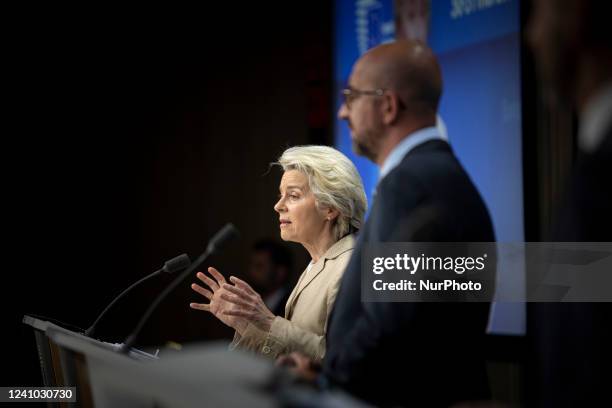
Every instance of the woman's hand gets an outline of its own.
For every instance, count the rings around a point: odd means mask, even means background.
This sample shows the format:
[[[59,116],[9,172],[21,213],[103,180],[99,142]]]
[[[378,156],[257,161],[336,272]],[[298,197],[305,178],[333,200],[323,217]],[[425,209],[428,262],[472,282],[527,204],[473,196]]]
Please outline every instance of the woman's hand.
[[[220,295],[221,299],[232,304],[232,308],[225,308],[222,312],[226,317],[239,318],[246,320],[260,329],[265,332],[269,331],[275,316],[267,307],[258,293],[242,280],[232,276],[230,280],[234,285],[224,283],[221,288],[226,291]]]
[[[229,315],[224,313],[236,307],[234,304],[223,299],[223,296],[229,293],[223,286],[228,284],[222,274],[212,267],[208,267],[208,272],[213,276],[214,280],[210,278],[202,272],[198,272],[196,276],[211,289],[209,290],[195,283],[191,285],[192,289],[208,299],[210,303],[190,303],[190,307],[197,310],[207,311],[211,313],[225,324],[235,329],[238,333],[242,335],[248,323],[245,319],[238,316]]]

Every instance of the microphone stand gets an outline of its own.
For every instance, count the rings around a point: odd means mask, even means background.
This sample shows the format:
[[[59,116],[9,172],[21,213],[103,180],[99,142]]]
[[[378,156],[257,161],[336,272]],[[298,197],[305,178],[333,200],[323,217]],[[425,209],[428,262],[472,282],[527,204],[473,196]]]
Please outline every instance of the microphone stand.
[[[125,340],[119,351],[127,354],[136,341],[140,332],[151,315],[168,294],[172,292],[186,277],[190,275],[211,255],[217,251],[223,244],[239,236],[238,230],[229,222],[212,238],[205,251],[182,273],[164,289],[146,311],[136,326],[134,330]]]
[[[122,298],[134,288],[151,278],[155,277],[163,272],[169,273],[173,273],[188,266],[190,262],[189,258],[186,254],[182,254],[166,262],[163,267],[149,275],[147,275],[131,285],[117,296],[113,300],[100,314],[90,327],[84,332],[85,336],[91,337],[95,331],[96,327],[99,322],[118,300]]]

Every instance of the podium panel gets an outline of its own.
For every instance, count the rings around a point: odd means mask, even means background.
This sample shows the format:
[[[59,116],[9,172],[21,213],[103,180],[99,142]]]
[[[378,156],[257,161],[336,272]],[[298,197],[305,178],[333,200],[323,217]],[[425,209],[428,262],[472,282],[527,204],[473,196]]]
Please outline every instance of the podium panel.
[[[159,358],[135,349],[126,354],[119,352],[121,345],[102,342],[43,320],[25,316],[23,321],[34,329],[45,386],[74,386],[77,390],[77,404],[57,403],[49,406],[92,407],[136,407],[140,408],[167,407],[201,407],[205,406],[242,407],[274,407],[280,404],[267,388],[275,372],[272,362],[253,355],[228,350],[226,343],[211,343],[189,346]]]
[[[187,347],[180,351],[156,360],[146,360],[118,353],[64,333],[51,331],[49,335],[52,340],[63,347],[83,354],[86,358],[93,400],[96,407],[150,407],[167,406],[188,408],[206,406],[243,407],[273,407],[278,405],[273,395],[267,391],[266,387],[273,375],[274,367],[269,361],[247,354],[227,351],[227,344],[216,343]]]

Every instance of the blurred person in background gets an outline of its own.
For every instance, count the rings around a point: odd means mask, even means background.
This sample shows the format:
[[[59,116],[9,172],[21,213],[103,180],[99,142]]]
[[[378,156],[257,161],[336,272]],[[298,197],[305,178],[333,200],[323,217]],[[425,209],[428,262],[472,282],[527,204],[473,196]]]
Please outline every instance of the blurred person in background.
[[[292,289],[293,263],[293,258],[290,250],[280,243],[272,239],[261,239],[254,243],[252,249],[250,262],[246,272],[245,280],[248,281],[255,291],[260,294],[264,302],[270,311],[275,315],[284,315],[285,310],[285,306]]]
[[[540,78],[556,100],[571,103],[578,115],[578,155],[560,215],[553,229],[552,240],[562,242],[612,242],[612,102],[612,4],[607,1],[581,0],[537,0],[534,5],[528,27],[528,40],[533,51]],[[528,323],[528,336],[532,342],[533,366],[529,373],[533,375],[529,383],[532,406],[561,407],[610,405],[612,398],[609,391],[610,369],[612,362],[612,339],[610,327],[611,303],[535,303],[529,308]]]

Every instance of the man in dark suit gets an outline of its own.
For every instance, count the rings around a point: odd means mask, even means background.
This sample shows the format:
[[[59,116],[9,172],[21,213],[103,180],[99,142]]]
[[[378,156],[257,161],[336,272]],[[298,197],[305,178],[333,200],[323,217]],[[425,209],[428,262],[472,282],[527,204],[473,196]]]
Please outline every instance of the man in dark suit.
[[[380,166],[380,176],[370,214],[345,273],[330,320],[321,381],[343,388],[356,396],[378,405],[446,406],[459,401],[487,399],[488,393],[484,359],[482,353],[489,308],[489,303],[361,302],[361,255],[365,245],[376,242],[405,241],[490,242],[495,240],[488,212],[478,192],[447,143],[436,128],[436,114],[443,84],[437,59],[426,45],[412,41],[400,41],[377,47],[362,56],[354,66],[339,117],[348,122],[355,150]],[[299,370],[306,363],[294,357]]]
[[[612,100],[612,7],[610,2],[590,0],[541,0],[535,2],[529,26],[529,40],[533,49],[540,77],[558,99],[571,102],[577,111],[579,119],[578,145],[579,154],[561,214],[554,228],[553,240],[563,242],[612,242]],[[610,405],[612,399],[609,388],[612,363],[612,340],[610,319],[612,315],[612,305],[608,303],[538,303],[529,305],[527,334],[530,341],[529,395],[532,406],[561,407]]]

